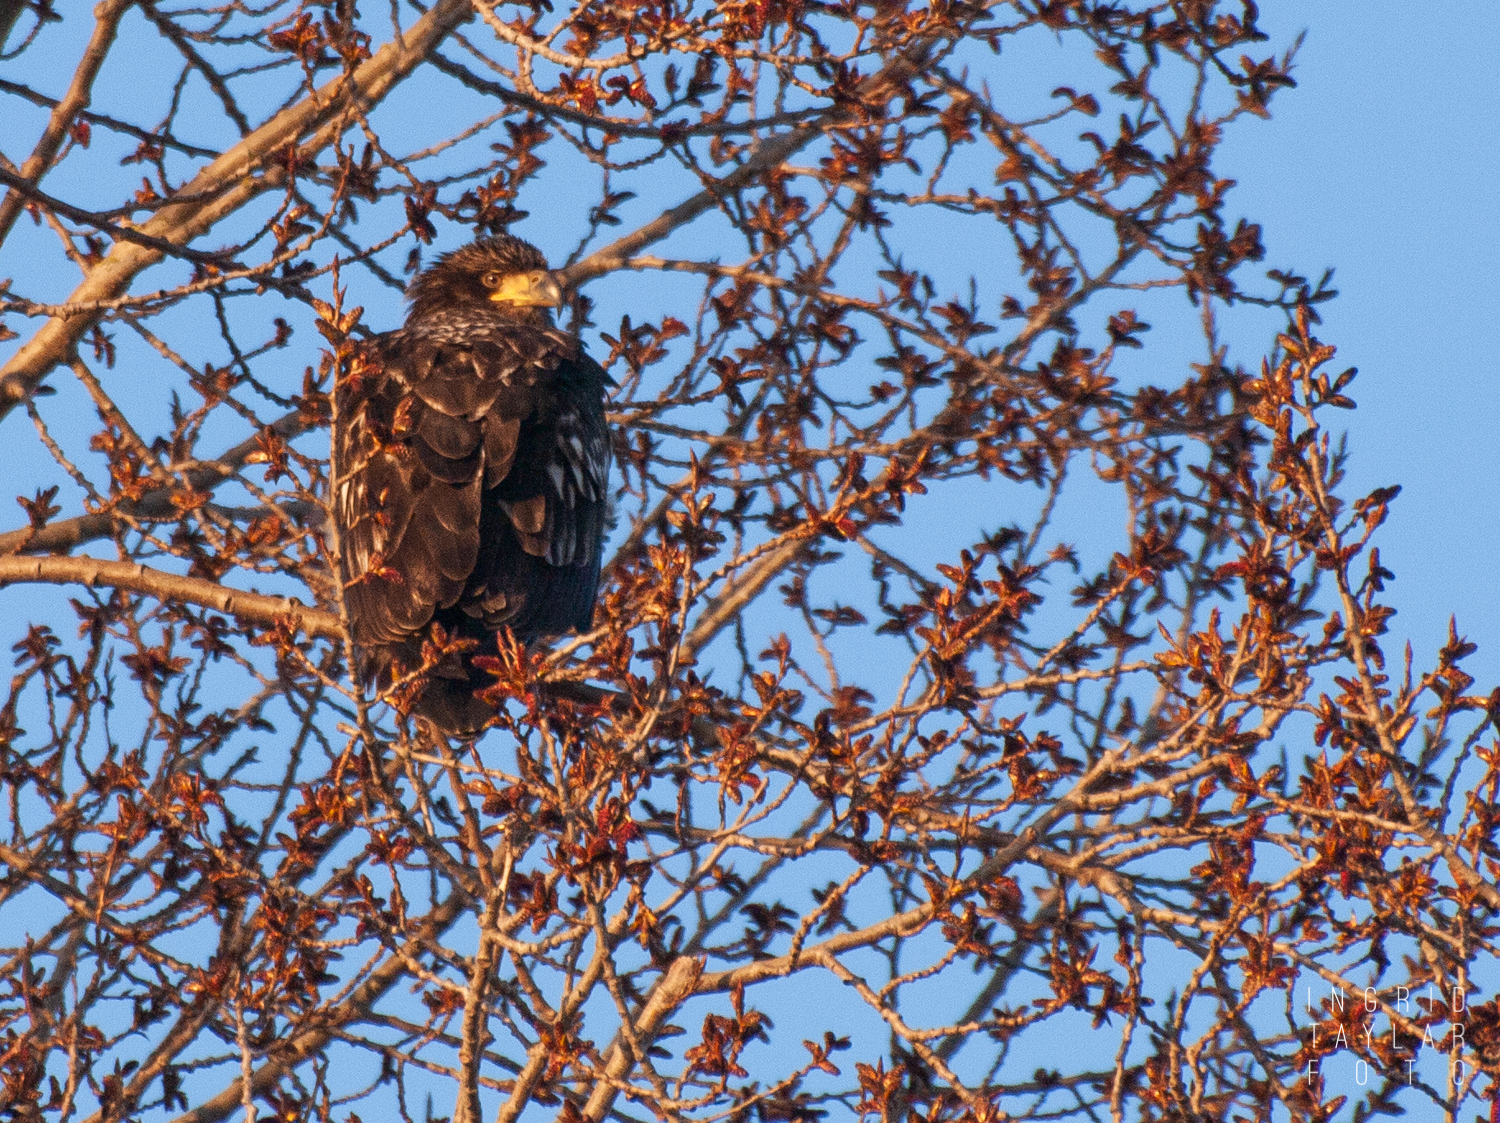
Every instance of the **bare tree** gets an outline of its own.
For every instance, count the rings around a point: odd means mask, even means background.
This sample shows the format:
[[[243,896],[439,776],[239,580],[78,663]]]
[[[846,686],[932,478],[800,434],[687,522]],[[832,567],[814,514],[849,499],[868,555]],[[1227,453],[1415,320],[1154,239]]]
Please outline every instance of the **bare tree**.
[[[1493,963],[1500,694],[1474,695],[1458,634],[1429,662],[1384,652],[1386,571],[1373,541],[1395,489],[1347,500],[1336,422],[1352,377],[1314,335],[1329,284],[1273,269],[1212,159],[1224,133],[1292,83],[1289,45],[1266,45],[1250,2],[627,0],[211,4],[103,0],[94,8],[2,0],[1,412],[25,523],[0,535],[0,602],[17,658],[0,717],[7,837],[0,845],[0,1105],[16,1120],[437,1118],[681,1120],[1328,1119],[1353,1097],[1360,1113],[1499,1104],[1500,1010],[1480,984]],[[403,283],[431,251],[507,228],[539,244],[575,287],[570,322],[614,377],[615,525],[592,633],[487,653],[494,726],[474,742],[418,735],[402,701],[358,689],[324,517],[331,394],[366,334],[396,326]],[[1222,316],[1262,316],[1269,347],[1246,366],[1220,340]]]

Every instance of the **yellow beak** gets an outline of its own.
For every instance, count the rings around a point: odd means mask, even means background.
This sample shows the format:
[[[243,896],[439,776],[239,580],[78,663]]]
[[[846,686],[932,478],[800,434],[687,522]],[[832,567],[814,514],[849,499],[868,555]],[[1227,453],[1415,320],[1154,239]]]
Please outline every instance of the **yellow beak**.
[[[500,285],[488,298],[495,302],[530,307],[560,307],[563,302],[562,288],[553,274],[540,270],[527,273],[509,275],[503,278]]]

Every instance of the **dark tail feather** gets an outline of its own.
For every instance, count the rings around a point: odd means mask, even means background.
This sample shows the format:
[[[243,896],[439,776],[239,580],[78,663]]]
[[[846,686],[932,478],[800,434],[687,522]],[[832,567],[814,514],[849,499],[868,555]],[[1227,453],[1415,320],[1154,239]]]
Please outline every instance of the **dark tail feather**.
[[[493,676],[471,664],[472,655],[495,655],[496,633],[456,607],[438,610],[432,619],[449,633],[478,641],[475,651],[462,657],[462,671],[455,657],[450,666],[435,668],[412,712],[450,735],[465,737],[478,733],[495,714],[495,708],[474,696],[494,683]],[[599,574],[599,558],[588,564],[557,567],[536,563],[523,608],[507,625],[522,643],[591,628]],[[360,677],[382,689],[390,684],[393,664],[414,665],[420,660],[420,638],[415,637],[402,643],[369,650]]]
[[[570,631],[586,631],[591,627],[599,573],[597,565],[578,565],[558,567],[547,565],[538,565],[522,611],[508,623],[518,638],[525,642],[537,638],[561,635]]]
[[[444,732],[453,736],[468,737],[478,733],[495,714],[495,708],[477,697],[475,691],[483,688],[493,681],[490,676],[475,672],[468,681],[434,677],[430,680],[414,710],[418,716],[425,719]]]

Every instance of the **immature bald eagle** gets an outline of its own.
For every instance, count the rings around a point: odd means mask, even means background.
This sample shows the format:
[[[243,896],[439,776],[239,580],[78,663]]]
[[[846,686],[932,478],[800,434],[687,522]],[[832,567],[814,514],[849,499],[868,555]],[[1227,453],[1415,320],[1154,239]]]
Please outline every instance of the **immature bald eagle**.
[[[432,624],[478,642],[477,650],[434,669],[414,710],[448,732],[473,733],[493,714],[473,693],[494,680],[471,665],[472,654],[494,654],[496,632],[507,625],[521,641],[590,627],[599,573],[611,453],[604,408],[605,374],[572,336],[554,327],[549,309],[562,303],[562,289],[537,248],[502,234],[449,253],[411,282],[406,325],[369,342],[365,369],[338,390],[333,513],[339,534],[346,604],[364,678],[384,687],[420,663],[420,650]]]

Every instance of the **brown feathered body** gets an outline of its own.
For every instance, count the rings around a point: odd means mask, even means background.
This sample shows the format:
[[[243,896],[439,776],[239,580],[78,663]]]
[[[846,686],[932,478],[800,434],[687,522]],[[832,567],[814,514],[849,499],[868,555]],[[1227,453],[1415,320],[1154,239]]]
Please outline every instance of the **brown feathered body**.
[[[446,256],[412,283],[407,324],[368,343],[361,373],[337,391],[334,502],[347,607],[364,678],[384,688],[421,664],[421,649],[433,625],[478,643],[471,653],[449,657],[432,670],[413,709],[447,732],[466,734],[479,730],[494,712],[473,694],[494,680],[471,662],[475,654],[494,654],[496,632],[508,626],[521,642],[591,627],[605,528],[610,445],[603,403],[607,377],[572,336],[556,328],[544,306],[505,301],[494,295],[512,280],[530,278],[558,293],[539,252],[517,238],[488,238]]]

